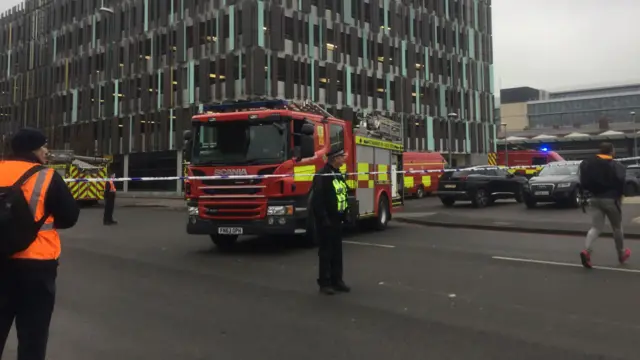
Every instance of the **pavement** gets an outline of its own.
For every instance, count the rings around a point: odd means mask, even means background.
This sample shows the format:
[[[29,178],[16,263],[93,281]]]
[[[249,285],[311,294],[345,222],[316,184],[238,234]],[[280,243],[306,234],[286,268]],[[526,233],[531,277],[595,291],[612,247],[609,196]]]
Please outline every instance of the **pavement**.
[[[629,285],[640,278],[640,260],[633,257],[626,266],[617,266],[612,241],[598,241],[593,261],[602,268],[587,271],[578,265],[577,253],[582,246],[583,237],[519,234],[392,223],[387,231],[355,234],[345,238],[345,275],[353,293],[327,297],[318,294],[316,286],[317,251],[299,247],[291,239],[245,238],[236,251],[226,254],[214,250],[207,237],[185,235],[185,216],[169,209],[118,207],[115,214],[121,224],[111,227],[101,226],[101,208],[83,208],[79,225],[62,233],[64,245],[59,272],[56,309],[52,324],[48,358],[53,360],[170,359],[263,359],[348,360],[359,359],[410,360],[439,359],[510,360],[637,359],[640,315],[637,309],[640,287]],[[11,334],[4,360],[15,359],[15,334]],[[640,254],[640,242],[628,243],[635,254]]]
[[[420,199],[410,199],[406,201],[403,211],[394,218],[399,221],[434,226],[504,231],[512,231],[543,234],[574,235],[584,236],[590,227],[591,214],[588,208],[585,214],[581,209],[569,208],[553,204],[542,204],[533,209],[527,209],[524,204],[519,204],[511,200],[498,201],[491,206],[480,209],[475,209],[467,202],[457,203],[451,208],[444,207],[436,196]],[[632,239],[640,239],[640,198],[626,198],[622,208],[624,233],[626,237]],[[607,230],[602,236],[611,236],[611,232]]]

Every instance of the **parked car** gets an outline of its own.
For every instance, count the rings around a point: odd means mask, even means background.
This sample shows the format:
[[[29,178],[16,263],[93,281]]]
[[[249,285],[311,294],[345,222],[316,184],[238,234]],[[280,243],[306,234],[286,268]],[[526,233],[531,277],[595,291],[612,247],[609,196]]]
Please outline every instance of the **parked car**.
[[[532,177],[524,189],[524,202],[528,208],[535,208],[537,204],[541,202],[548,203],[558,203],[575,207],[580,207],[582,200],[582,194],[580,186],[579,171],[580,161],[564,161],[560,162],[555,162],[544,166],[537,176]]]
[[[640,165],[636,164],[632,164],[627,166],[625,185],[625,196],[635,196],[640,195]]]
[[[525,187],[524,192],[525,203],[528,208],[535,208],[538,203],[557,203],[573,207],[577,207],[581,206],[583,195],[580,186],[580,181],[579,166],[581,161],[566,161],[552,163],[545,166],[538,175],[530,179],[528,186]],[[633,196],[638,195],[640,187],[640,165],[629,165],[627,168],[624,192],[626,196]]]
[[[523,188],[527,182],[526,178],[509,174],[505,168],[495,166],[482,165],[467,168],[452,172],[445,172],[440,179],[436,194],[445,206],[452,206],[457,201],[471,201],[472,205],[477,208],[484,207],[491,204],[496,200],[501,199],[514,199],[519,202],[523,202]]]

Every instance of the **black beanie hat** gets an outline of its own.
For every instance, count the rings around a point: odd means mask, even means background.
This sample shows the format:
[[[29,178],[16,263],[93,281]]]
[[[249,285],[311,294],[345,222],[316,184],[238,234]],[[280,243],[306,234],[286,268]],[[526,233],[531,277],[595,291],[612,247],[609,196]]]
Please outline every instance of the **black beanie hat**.
[[[29,128],[23,128],[18,131],[13,137],[11,141],[11,149],[14,154],[19,154],[28,153],[38,149],[46,144],[47,144],[47,138],[42,132],[37,129]]]

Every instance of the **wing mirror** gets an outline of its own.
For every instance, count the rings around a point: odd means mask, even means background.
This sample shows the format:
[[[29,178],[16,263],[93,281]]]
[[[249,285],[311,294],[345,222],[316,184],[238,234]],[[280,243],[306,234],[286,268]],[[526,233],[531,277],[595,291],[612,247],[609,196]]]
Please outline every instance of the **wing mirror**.
[[[189,162],[191,161],[191,153],[193,145],[193,136],[191,130],[185,130],[183,133],[184,144],[183,151],[183,160]]]

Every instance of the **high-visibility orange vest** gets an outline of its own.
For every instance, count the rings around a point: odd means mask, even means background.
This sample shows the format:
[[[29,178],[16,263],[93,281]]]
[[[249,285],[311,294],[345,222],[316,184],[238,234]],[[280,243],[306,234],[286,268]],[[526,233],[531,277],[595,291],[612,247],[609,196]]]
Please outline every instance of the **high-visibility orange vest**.
[[[115,193],[116,191],[116,189],[113,181],[111,180],[109,180],[110,188],[110,192],[111,192]]]
[[[61,251],[61,244],[59,235],[57,231],[54,227],[54,220],[53,216],[49,215],[40,230],[35,240],[27,249],[12,256],[12,258],[19,259],[50,260],[55,260],[59,258]],[[45,199],[54,173],[54,169],[43,169],[29,178],[23,185],[22,188],[25,198],[28,202],[35,221],[40,221],[44,215],[45,211]],[[25,173],[36,164],[23,161],[2,161],[0,164],[0,187],[7,187],[11,186]]]

